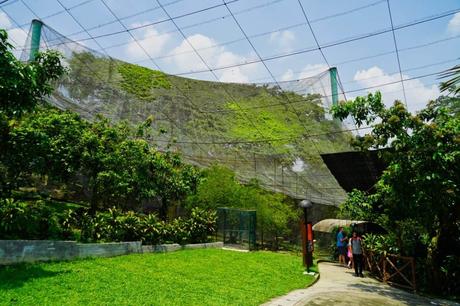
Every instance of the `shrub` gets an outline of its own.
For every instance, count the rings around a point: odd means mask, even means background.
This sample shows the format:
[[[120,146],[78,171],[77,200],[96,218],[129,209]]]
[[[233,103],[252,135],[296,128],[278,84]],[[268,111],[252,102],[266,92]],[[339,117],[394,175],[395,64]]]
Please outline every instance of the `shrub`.
[[[72,231],[68,228],[64,226],[63,216],[54,212],[45,201],[25,202],[12,199],[4,199],[0,201],[0,239],[73,239]]]
[[[216,231],[216,212],[199,209],[192,209],[189,219],[177,218],[168,223],[160,220],[155,214],[144,215],[135,213],[131,211],[123,212],[114,207],[106,211],[100,211],[93,215],[85,208],[65,211],[59,214],[52,210],[45,201],[27,202],[16,201],[12,199],[0,200],[0,239],[41,239],[74,240],[86,242],[136,241],[140,240],[145,244],[176,243],[181,244],[207,242],[210,235]]]
[[[156,214],[150,214],[146,216],[141,220],[141,232],[142,240],[144,244],[149,244],[153,245],[162,243],[162,238],[164,234],[164,227],[162,223],[159,219]]]
[[[193,208],[191,212],[190,219],[189,217],[188,223],[190,235],[189,241],[193,243],[208,242],[208,236],[216,231],[217,215],[215,211],[204,210],[199,208]]]

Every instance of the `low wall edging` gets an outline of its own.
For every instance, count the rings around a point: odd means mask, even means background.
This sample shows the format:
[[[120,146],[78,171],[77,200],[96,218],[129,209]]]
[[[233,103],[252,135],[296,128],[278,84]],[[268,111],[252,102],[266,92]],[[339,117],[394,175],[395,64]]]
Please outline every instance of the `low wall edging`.
[[[223,248],[223,242],[204,243],[183,245],[175,244],[149,245],[142,245],[141,241],[125,242],[97,243],[78,243],[74,241],[33,240],[0,240],[0,265],[7,265],[28,262],[48,261],[57,260],[71,260],[80,258],[101,257],[110,257],[130,254],[143,253],[148,253],[171,252],[184,249],[217,248]]]

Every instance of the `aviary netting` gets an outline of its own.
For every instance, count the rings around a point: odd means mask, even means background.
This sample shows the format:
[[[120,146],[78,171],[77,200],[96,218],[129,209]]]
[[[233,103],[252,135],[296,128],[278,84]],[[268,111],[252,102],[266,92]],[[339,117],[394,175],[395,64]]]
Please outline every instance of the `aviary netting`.
[[[61,109],[75,111],[88,120],[94,119],[96,115],[101,114],[115,121],[124,120],[135,126],[152,116],[154,120],[152,136],[148,139],[160,150],[179,150],[188,162],[203,167],[217,163],[233,169],[241,181],[246,182],[256,178],[264,188],[283,193],[295,198],[307,198],[317,203],[336,206],[347,196],[321,159],[320,154],[350,150],[349,141],[351,134],[347,125],[332,119],[328,111],[332,104],[344,98],[337,90],[337,72],[334,67],[315,76],[295,81],[258,84],[243,84],[203,81],[176,76],[118,60],[90,49],[61,35],[50,27],[38,21],[33,21],[22,57],[25,61],[33,57],[35,50],[55,49],[62,53],[70,72],[59,81],[53,94],[48,98],[51,104]]]

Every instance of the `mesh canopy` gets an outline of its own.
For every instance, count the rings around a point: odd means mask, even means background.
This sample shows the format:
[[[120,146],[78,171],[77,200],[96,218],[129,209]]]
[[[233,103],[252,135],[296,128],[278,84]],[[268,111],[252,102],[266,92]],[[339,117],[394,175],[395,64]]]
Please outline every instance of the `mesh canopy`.
[[[124,62],[92,50],[61,35],[44,24],[41,29],[40,50],[52,49],[60,51],[64,57],[64,63],[70,70],[56,85],[56,89],[49,99],[50,104],[64,110],[73,110],[90,121],[100,114],[116,121],[125,120],[136,126],[150,117],[154,118],[153,130],[148,140],[160,150],[176,150],[182,153],[186,161],[205,168],[216,163],[224,165],[234,170],[242,183],[256,178],[264,188],[284,193],[295,198],[307,198],[316,203],[331,205],[338,205],[346,195],[322,160],[320,154],[346,151],[350,151],[349,140],[351,134],[345,124],[331,118],[328,112],[333,102],[331,75],[329,69],[313,77],[293,81],[258,84],[241,84],[204,81],[169,75],[162,72]],[[30,48],[26,48],[21,56],[22,60],[29,60]],[[30,34],[26,44],[30,46]]]

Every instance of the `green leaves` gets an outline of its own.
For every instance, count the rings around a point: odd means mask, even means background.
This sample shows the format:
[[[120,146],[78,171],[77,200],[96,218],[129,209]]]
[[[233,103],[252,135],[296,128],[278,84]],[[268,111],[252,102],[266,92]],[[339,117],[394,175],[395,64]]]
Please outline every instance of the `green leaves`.
[[[290,234],[290,224],[298,219],[298,214],[286,196],[279,194],[269,192],[258,186],[257,181],[253,181],[246,185],[242,185],[236,180],[235,173],[229,169],[221,166],[214,165],[204,173],[204,177],[198,187],[196,194],[192,195],[187,198],[187,207],[192,208],[197,207],[205,209],[215,209],[219,207],[233,207],[247,209],[255,209],[257,212],[257,227],[259,232],[265,241],[274,241],[281,236],[286,236]]]
[[[337,118],[344,119],[349,115],[353,117],[359,125],[377,123],[366,137],[356,137],[354,145],[364,150],[370,148],[387,148],[385,153],[388,166],[376,186],[375,194],[371,196],[355,191],[349,194],[349,199],[341,206],[341,212],[353,219],[362,218],[369,220],[378,220],[390,233],[387,239],[391,238],[400,253],[412,256],[422,256],[432,270],[432,275],[439,273],[439,267],[446,258],[460,251],[458,204],[460,200],[460,125],[459,109],[460,101],[459,97],[441,97],[429,103],[427,107],[415,115],[410,114],[401,102],[396,101],[392,107],[385,108],[381,102],[380,94],[376,93],[347,102],[334,108],[334,114]],[[369,243],[374,245],[377,249],[381,248],[381,241],[370,237]],[[446,278],[440,290],[446,290],[451,282]],[[439,279],[435,281],[426,280],[427,283],[441,283]],[[429,245],[420,241],[431,241]]]
[[[66,71],[64,67],[61,63],[61,55],[54,51],[48,51],[40,54],[39,52],[34,62],[24,63],[15,58],[11,51],[13,46],[7,42],[8,35],[5,30],[0,30],[0,96],[2,100],[0,104],[0,112],[11,118],[13,117],[18,118],[23,114],[31,111],[41,102],[43,98],[51,93],[53,89],[52,82],[60,78]]]
[[[450,79],[442,83],[441,82],[440,88],[441,92],[448,91],[454,94],[459,94],[460,92],[460,65],[457,65],[445,71],[441,74],[441,78],[450,78]]]

